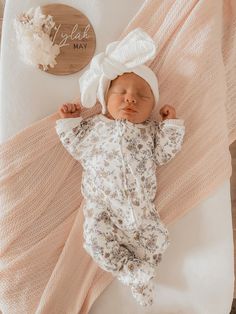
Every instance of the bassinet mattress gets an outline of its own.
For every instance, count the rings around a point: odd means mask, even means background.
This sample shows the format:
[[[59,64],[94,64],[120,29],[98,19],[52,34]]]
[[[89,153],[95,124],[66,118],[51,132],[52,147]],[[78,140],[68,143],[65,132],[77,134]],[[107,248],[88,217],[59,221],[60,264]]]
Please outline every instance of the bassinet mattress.
[[[169,226],[172,242],[165,254],[162,262],[157,270],[156,283],[156,298],[153,307],[145,310],[137,305],[132,296],[129,289],[115,279],[104,291],[94,304],[89,314],[147,313],[174,314],[228,314],[230,311],[234,287],[234,268],[232,224],[230,194],[230,182],[226,181],[208,198],[176,222]],[[12,25],[12,21],[17,14],[34,6],[58,2],[56,1],[24,0],[26,1],[8,0],[5,9],[1,51],[0,94],[0,141],[4,141],[30,124],[56,111],[59,105],[65,102],[73,100],[78,94],[78,79],[82,72],[67,76],[53,76],[25,65],[20,61],[16,47],[15,37]],[[96,0],[92,1],[74,0],[64,0],[63,3],[76,7],[89,18],[94,28],[97,39],[96,53],[101,52],[109,42],[117,39],[121,32],[142,5],[145,0]]]

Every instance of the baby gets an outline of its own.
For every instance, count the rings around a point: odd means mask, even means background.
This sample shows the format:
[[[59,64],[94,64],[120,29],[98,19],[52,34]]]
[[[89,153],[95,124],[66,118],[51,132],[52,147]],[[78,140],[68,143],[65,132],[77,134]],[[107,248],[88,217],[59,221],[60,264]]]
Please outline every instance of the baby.
[[[153,302],[155,267],[161,262],[162,255],[170,243],[168,230],[161,220],[154,203],[156,192],[156,165],[163,165],[172,159],[181,148],[185,130],[182,119],[177,119],[175,109],[169,105],[163,106],[159,111],[162,118],[162,122],[157,122],[150,119],[151,114],[156,105],[158,94],[156,89],[158,85],[154,73],[142,66],[141,70],[134,67],[133,70],[114,75],[114,79],[108,78],[103,90],[98,95],[98,88],[94,89],[103,107],[103,113],[84,119],[80,116],[81,110],[80,104],[64,104],[59,109],[61,119],[56,121],[56,130],[63,145],[74,158],[80,162],[84,170],[81,189],[85,200],[85,204],[83,210],[85,219],[84,224],[84,248],[99,266],[106,271],[110,272],[124,284],[130,286],[133,295],[140,305],[149,307]],[[85,73],[80,82],[83,103],[84,87],[83,80],[88,73]],[[91,84],[87,84],[87,92],[92,92]],[[147,35],[142,31],[142,38]],[[138,35],[141,30],[135,30]]]

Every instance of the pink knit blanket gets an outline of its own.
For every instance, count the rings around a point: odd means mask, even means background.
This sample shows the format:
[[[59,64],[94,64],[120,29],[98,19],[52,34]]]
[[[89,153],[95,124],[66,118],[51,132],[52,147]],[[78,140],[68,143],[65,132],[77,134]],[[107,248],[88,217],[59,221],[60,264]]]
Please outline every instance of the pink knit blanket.
[[[83,237],[82,233],[83,215],[81,208],[83,202],[80,190],[82,167],[63,148],[55,131],[55,120],[59,118],[56,114],[37,122],[2,144],[0,148],[0,194],[1,198],[0,225],[0,310],[5,314],[33,313],[40,314],[70,314],[87,313],[98,296],[113,279],[110,274],[103,271],[93,262],[82,247]],[[160,97],[159,108],[167,102],[176,108],[177,116],[185,120],[186,134],[182,150],[171,162],[157,170],[158,186],[156,205],[164,222],[169,224],[180,218],[205,198],[227,178],[231,176],[231,159],[228,146],[236,139],[236,2],[232,0],[148,0],[128,26],[122,35],[137,27],[141,27],[151,35],[157,43],[158,55],[150,65],[157,74],[160,86]],[[99,107],[82,114],[93,115]],[[156,111],[154,118],[160,117]]]

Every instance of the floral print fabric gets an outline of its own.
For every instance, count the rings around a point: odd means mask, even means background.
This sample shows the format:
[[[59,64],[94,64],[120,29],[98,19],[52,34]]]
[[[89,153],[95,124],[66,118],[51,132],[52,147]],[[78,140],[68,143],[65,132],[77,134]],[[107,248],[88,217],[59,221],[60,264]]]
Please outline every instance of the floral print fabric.
[[[61,119],[56,121],[56,130],[63,145],[73,157],[81,163],[84,170],[81,190],[86,202],[83,210],[85,218],[84,227],[84,247],[101,268],[112,273],[123,283],[130,286],[133,295],[142,306],[152,305],[153,286],[151,280],[154,276],[154,268],[161,260],[161,256],[170,243],[168,230],[161,220],[154,204],[157,186],[156,177],[156,166],[165,164],[171,160],[181,148],[185,131],[182,119],[170,119],[160,122],[148,120],[139,124],[134,124],[126,120],[111,120],[102,115],[98,115],[86,119],[78,118]]]

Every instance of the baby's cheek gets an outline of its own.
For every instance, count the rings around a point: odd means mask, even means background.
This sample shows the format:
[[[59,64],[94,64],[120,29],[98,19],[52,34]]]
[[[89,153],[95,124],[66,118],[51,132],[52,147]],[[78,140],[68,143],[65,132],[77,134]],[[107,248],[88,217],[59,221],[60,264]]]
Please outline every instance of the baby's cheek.
[[[108,110],[114,111],[114,112],[118,110],[121,103],[121,101],[119,99],[115,98],[111,99],[110,99],[107,106]]]

